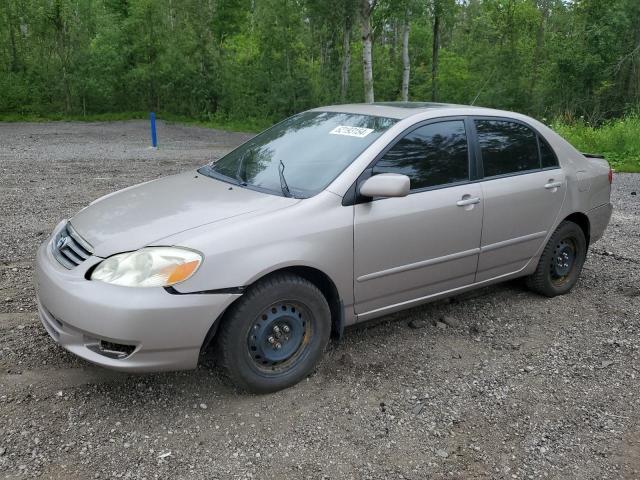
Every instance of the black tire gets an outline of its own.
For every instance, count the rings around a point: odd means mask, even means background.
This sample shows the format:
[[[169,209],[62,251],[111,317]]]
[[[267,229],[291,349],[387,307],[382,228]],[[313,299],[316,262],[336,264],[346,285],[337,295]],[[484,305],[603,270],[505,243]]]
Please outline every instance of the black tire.
[[[533,291],[549,298],[568,293],[577,282],[583,267],[587,251],[587,242],[583,230],[576,224],[570,221],[563,221],[550,238],[541,255],[536,271],[526,279],[527,286]]]
[[[276,274],[253,284],[225,315],[217,337],[217,347],[220,363],[233,383],[245,390],[256,393],[267,393],[287,388],[301,381],[311,373],[322,357],[329,340],[331,328],[331,313],[326,298],[316,286],[304,278],[291,274]]]

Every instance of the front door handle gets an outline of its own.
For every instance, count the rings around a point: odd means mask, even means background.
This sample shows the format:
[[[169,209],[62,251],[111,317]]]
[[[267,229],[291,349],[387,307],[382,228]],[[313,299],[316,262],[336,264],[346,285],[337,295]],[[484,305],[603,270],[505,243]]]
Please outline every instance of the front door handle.
[[[470,205],[477,204],[480,202],[480,198],[476,197],[472,197],[474,198],[465,198],[460,200],[456,202],[456,205],[462,207]]]
[[[544,188],[547,189],[553,189],[558,188],[562,186],[562,182],[558,181],[556,182],[550,181],[549,183],[545,184]]]

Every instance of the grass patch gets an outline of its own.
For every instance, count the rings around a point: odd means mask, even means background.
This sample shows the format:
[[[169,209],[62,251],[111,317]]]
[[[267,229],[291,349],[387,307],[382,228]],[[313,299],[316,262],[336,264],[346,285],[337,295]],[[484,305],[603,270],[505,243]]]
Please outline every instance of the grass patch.
[[[229,131],[246,132],[259,132],[276,123],[268,120],[251,118],[240,120],[213,117],[206,119],[201,119],[167,114],[157,118],[170,122],[191,124],[208,128],[225,130]]]
[[[83,116],[83,115],[51,113],[45,114],[32,114],[0,113],[0,121],[5,122],[31,122],[38,123],[54,121],[85,121],[89,122],[110,121],[117,121],[148,118],[148,113],[142,112],[124,112],[122,113],[112,113],[94,114]]]
[[[579,150],[583,152],[602,154],[617,172],[625,172],[640,173],[640,116],[629,116],[624,118],[610,121],[598,127],[594,127],[584,122],[578,122],[571,124],[566,124],[559,122],[554,122],[551,127]]]
[[[269,120],[251,118],[240,120],[223,118],[216,116],[210,116],[199,118],[160,112],[156,114],[157,119],[172,123],[180,123],[230,131],[249,132],[259,132],[272,124]],[[120,113],[107,113],[86,115],[64,114],[30,114],[0,113],[0,122],[34,122],[67,121],[101,122],[112,121],[123,121],[135,119],[149,119],[149,112],[122,112]]]

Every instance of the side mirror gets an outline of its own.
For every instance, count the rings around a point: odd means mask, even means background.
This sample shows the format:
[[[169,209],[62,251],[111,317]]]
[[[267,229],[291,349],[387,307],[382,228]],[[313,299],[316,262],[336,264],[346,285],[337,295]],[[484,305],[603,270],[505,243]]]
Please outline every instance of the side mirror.
[[[360,195],[368,197],[381,197],[385,198],[398,197],[404,197],[408,195],[410,188],[410,180],[408,176],[400,174],[390,173],[383,173],[371,177],[362,183],[359,189]]]

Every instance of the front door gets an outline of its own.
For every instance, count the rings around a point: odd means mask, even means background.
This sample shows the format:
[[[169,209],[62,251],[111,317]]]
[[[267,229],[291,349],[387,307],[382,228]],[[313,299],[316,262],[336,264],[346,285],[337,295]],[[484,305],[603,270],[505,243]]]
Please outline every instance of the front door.
[[[473,283],[478,259],[483,211],[482,191],[479,183],[470,183],[470,159],[464,119],[434,121],[413,129],[393,145],[372,167],[371,175],[390,172],[404,174],[411,178],[411,191],[408,197],[377,199],[354,205],[354,284],[356,312],[361,318],[378,314],[440,292],[453,289]]]

